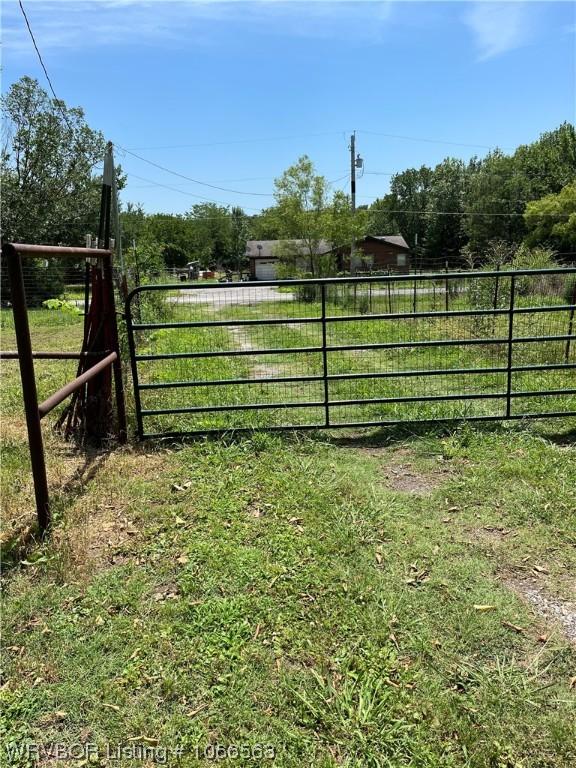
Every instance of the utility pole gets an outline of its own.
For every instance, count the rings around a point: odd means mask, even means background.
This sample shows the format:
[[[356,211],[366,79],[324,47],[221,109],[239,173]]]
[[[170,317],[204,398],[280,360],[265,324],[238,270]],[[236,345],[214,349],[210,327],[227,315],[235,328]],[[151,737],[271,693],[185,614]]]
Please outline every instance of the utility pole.
[[[350,137],[350,168],[351,190],[351,206],[352,218],[354,222],[356,207],[356,168],[363,168],[363,160],[360,155],[356,155],[355,138],[355,130]],[[354,261],[355,247],[355,241],[353,237],[351,245],[350,258],[350,272],[353,276],[356,270]]]
[[[351,205],[352,219],[354,222],[356,203],[356,179],[355,134],[355,130],[350,137],[350,168],[351,190]],[[351,243],[350,260],[350,274],[354,275],[356,270],[354,261],[355,255],[355,243],[353,238]]]

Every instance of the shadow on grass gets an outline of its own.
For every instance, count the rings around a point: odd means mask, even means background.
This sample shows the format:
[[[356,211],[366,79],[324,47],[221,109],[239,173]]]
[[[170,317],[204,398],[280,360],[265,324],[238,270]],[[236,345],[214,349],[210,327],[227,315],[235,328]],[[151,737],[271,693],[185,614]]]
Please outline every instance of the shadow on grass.
[[[508,434],[529,433],[540,437],[554,444],[565,446],[576,445],[576,427],[562,428],[555,420],[537,420],[493,421],[485,422],[462,419],[432,422],[409,422],[378,427],[354,427],[302,429],[288,427],[284,430],[260,428],[242,432],[231,430],[227,432],[173,436],[148,440],[133,445],[134,450],[144,453],[151,453],[173,449],[178,450],[186,445],[215,444],[233,445],[253,441],[261,441],[264,435],[273,435],[288,443],[295,444],[307,441],[327,443],[337,447],[364,447],[368,448],[392,446],[424,438],[442,438],[453,435],[463,429],[472,429],[478,433],[504,435]]]
[[[1,543],[0,550],[0,559],[3,575],[20,565],[40,551],[43,546],[50,541],[50,533],[61,518],[65,509],[70,507],[72,502],[82,496],[88,483],[94,479],[107,460],[109,453],[90,449],[84,454],[84,460],[81,466],[77,468],[71,478],[60,488],[50,493],[50,506],[52,517],[52,525],[47,531],[41,532],[37,521],[20,527],[11,533],[10,537]]]
[[[560,446],[576,446],[576,427],[574,427],[562,432],[553,432],[541,431],[540,434],[543,438],[550,442]]]

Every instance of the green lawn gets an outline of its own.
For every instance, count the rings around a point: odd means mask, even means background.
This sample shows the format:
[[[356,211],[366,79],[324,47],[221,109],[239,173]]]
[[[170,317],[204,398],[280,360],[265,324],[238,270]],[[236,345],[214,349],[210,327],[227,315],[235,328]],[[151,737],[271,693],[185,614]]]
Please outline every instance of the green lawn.
[[[576,649],[569,639],[570,623],[556,621],[554,609],[576,603],[573,575],[576,567],[576,418],[498,425],[292,433],[195,441],[143,443],[103,454],[78,452],[44,427],[55,518],[53,536],[44,543],[24,540],[34,507],[15,362],[2,368],[2,472],[5,521],[2,712],[2,766],[33,765],[5,746],[94,744],[99,753],[89,764],[134,766],[134,759],[114,761],[105,754],[119,745],[146,752],[146,760],[185,766],[214,764],[213,756],[228,751],[216,764],[367,768],[572,768],[576,763]],[[33,329],[51,349],[74,348],[77,320],[68,318],[45,334],[46,313],[38,310]],[[70,378],[63,363],[39,362],[36,368],[43,392]],[[206,376],[241,374],[242,358],[222,358],[226,367],[206,371]],[[183,344],[221,343],[193,330]],[[45,751],[39,765],[78,766],[81,760],[50,760]]]

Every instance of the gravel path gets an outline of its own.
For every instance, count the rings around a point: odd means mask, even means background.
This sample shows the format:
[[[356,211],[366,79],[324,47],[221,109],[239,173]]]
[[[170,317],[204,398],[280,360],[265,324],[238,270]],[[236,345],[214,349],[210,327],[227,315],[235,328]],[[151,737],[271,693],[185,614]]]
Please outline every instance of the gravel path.
[[[166,300],[171,303],[186,304],[211,304],[218,308],[235,305],[247,305],[269,301],[292,301],[294,297],[293,292],[281,292],[270,286],[248,286],[244,287],[230,287],[202,288],[190,290],[182,290],[178,296],[169,296]]]
[[[531,605],[534,610],[547,621],[560,624],[566,637],[572,642],[576,644],[576,606],[570,603],[545,594],[543,589],[532,582],[520,581],[513,581],[508,584],[512,589]]]

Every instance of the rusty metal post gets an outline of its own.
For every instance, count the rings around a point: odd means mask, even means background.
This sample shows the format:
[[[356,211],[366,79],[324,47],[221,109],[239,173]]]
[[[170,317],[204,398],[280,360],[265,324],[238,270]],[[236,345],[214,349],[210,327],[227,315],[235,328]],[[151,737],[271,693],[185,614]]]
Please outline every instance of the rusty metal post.
[[[7,262],[20,371],[27,426],[28,438],[34,486],[38,522],[40,529],[44,534],[51,521],[47,478],[36,385],[23,276],[21,256],[11,244],[4,244],[1,250]]]
[[[111,257],[105,257],[103,261],[103,273],[105,289],[109,294],[109,307],[110,315],[106,320],[111,341],[111,348],[117,355],[113,365],[118,432],[118,439],[121,444],[125,443],[127,439],[127,426],[124,393],[116,312],[112,263]],[[100,221],[99,237],[103,237],[103,246],[107,251],[110,246],[111,214],[113,191],[115,184],[115,173],[113,153],[113,144],[108,142],[104,164],[103,183],[102,190],[103,200]]]
[[[117,323],[117,315],[115,307],[115,302],[113,276],[111,261],[111,257],[104,257],[104,278],[109,294],[110,317],[108,319],[112,350],[116,353],[116,357],[113,363],[113,368],[118,431],[118,439],[121,444],[126,443],[127,437],[127,424],[120,352]]]

